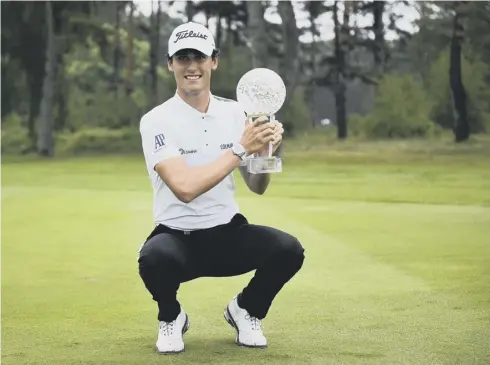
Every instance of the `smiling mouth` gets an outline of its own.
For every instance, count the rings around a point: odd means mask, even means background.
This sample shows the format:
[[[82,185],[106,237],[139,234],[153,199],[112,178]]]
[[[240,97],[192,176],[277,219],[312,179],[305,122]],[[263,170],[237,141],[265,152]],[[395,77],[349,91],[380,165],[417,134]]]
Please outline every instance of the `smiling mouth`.
[[[184,79],[191,80],[198,80],[203,76],[199,75],[189,75],[184,77],[186,78]]]

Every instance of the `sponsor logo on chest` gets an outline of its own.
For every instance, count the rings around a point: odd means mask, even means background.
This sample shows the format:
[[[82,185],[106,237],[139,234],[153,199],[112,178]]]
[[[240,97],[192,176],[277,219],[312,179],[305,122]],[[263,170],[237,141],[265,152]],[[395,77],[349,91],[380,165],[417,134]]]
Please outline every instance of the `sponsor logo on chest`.
[[[225,144],[221,144],[220,147],[222,150],[229,149],[233,147],[233,143],[223,143]]]
[[[179,151],[182,154],[180,155],[193,154],[197,153],[197,150],[195,149],[186,149],[180,148]]]

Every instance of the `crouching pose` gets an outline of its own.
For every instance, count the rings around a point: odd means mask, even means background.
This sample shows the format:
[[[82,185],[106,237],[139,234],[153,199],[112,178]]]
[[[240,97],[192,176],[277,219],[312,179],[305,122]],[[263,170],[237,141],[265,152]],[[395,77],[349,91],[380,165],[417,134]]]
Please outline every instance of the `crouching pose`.
[[[158,306],[159,331],[156,346],[159,353],[183,352],[184,348],[183,334],[190,328],[189,318],[177,299],[179,284],[202,277],[230,277],[256,271],[249,283],[224,304],[224,318],[236,330],[236,343],[243,346],[266,347],[267,341],[262,331],[261,322],[266,316],[275,297],[283,287],[303,267],[304,249],[295,237],[278,229],[261,225],[250,224],[245,216],[240,213],[234,198],[235,189],[233,171],[238,168],[249,189],[258,194],[265,193],[271,178],[266,174],[251,175],[239,163],[250,154],[268,155],[269,142],[273,142],[275,154],[282,140],[283,129],[281,123],[246,123],[246,115],[237,102],[212,95],[210,89],[211,73],[218,67],[218,53],[211,33],[204,26],[188,22],[176,28],[171,35],[168,44],[168,69],[174,73],[177,88],[175,95],[143,116],[140,125],[143,150],[148,171],[154,192],[154,215],[155,227],[141,247],[139,257],[139,272],[144,284]]]

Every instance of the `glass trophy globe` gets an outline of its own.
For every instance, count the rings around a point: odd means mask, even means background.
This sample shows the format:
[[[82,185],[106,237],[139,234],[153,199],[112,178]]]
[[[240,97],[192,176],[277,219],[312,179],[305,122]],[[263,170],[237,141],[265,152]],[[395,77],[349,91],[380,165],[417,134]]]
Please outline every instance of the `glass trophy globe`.
[[[247,121],[250,123],[263,116],[267,117],[267,121],[273,123],[275,120],[275,113],[281,109],[286,97],[286,87],[281,77],[275,72],[266,68],[255,68],[244,74],[238,82],[236,91],[237,95],[237,101],[247,113]],[[282,172],[282,160],[278,157],[272,155],[273,146],[270,142],[268,156],[259,156],[256,154],[249,156],[244,160],[247,167],[247,171],[254,174]]]

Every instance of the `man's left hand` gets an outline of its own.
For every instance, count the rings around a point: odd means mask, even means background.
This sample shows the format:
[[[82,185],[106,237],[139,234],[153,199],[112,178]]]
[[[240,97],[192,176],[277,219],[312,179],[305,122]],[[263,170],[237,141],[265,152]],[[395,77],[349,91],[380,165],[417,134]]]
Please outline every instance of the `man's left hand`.
[[[274,128],[274,138],[272,142],[271,142],[273,145],[272,154],[274,154],[278,148],[282,141],[282,136],[284,132],[283,125],[277,120],[273,122]],[[260,156],[268,156],[269,154],[269,144],[267,144],[260,153]]]

